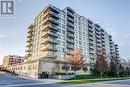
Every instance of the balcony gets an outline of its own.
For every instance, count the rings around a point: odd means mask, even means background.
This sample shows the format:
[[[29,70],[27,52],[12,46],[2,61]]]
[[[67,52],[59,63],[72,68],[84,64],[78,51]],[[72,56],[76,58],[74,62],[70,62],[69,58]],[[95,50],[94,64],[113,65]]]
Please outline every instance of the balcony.
[[[49,32],[44,32],[42,36],[42,37],[46,37],[50,36],[58,38],[58,34],[55,32],[47,31]]]
[[[113,43],[111,40],[110,42],[111,46]]]
[[[88,29],[89,33],[93,33],[94,31],[94,30],[90,28]]]
[[[96,31],[96,35],[99,36],[101,36],[101,33]]]
[[[27,57],[29,57],[33,54],[29,54],[28,52]]]
[[[116,47],[114,48],[117,50],[120,48]]]
[[[89,53],[92,54],[94,54],[95,53],[93,49],[89,49]]]
[[[43,57],[50,58],[56,58],[57,56],[55,52],[48,51],[50,52],[45,52],[43,56]]]
[[[54,18],[50,17],[48,18],[46,18],[43,22],[43,24],[47,23],[49,21],[55,23],[57,26],[59,24],[58,20]]]
[[[67,48],[72,49],[75,47],[72,45],[67,45]]]
[[[104,40],[105,40],[105,37],[103,36],[100,37]]]
[[[73,40],[67,39],[67,42],[72,43],[74,44],[74,40],[72,39]]]
[[[89,46],[89,48],[94,50],[94,46]]]
[[[55,25],[50,23],[48,24],[43,27],[43,31],[46,31],[51,29],[57,31],[59,31],[59,28]]]
[[[69,17],[67,17],[67,20],[73,23],[74,23],[74,19],[73,19]]]
[[[74,18],[74,14],[73,14],[69,12],[67,12],[67,15],[73,18]]]
[[[28,39],[27,42],[30,43],[32,42],[32,39]]]
[[[100,32],[100,28],[95,28],[96,33],[97,32]]]
[[[96,40],[97,45],[98,44],[101,44],[101,40]]]
[[[93,40],[94,38],[90,36],[89,35],[89,40]]]
[[[102,43],[102,47],[105,47],[105,44]]]
[[[31,49],[27,49],[26,52],[31,52]]]
[[[103,39],[102,38],[102,43],[106,44],[105,43],[105,40]]]
[[[28,32],[29,34],[33,32],[33,29],[29,29]]]
[[[50,50],[53,51],[57,51],[57,47],[53,45],[48,45],[43,47],[42,46],[41,51],[46,51]]]
[[[93,27],[93,25],[89,23],[88,22],[88,27],[92,29]]]
[[[42,39],[42,40],[41,44],[45,44],[49,43],[58,44],[58,41],[55,39],[49,38],[45,38],[47,39]]]
[[[52,11],[49,11],[42,16],[46,17],[48,15],[54,16],[55,18],[59,18],[58,14]]]
[[[58,56],[54,55],[45,54],[43,57],[50,58],[56,58]]]
[[[74,24],[70,22],[67,22],[67,26],[68,26],[72,28],[74,28]]]
[[[89,34],[89,36],[93,37],[95,35],[91,32],[87,33]]]
[[[25,47],[31,47],[33,45],[30,43]]]
[[[93,46],[94,48],[94,43],[90,41],[89,44],[89,46]]]
[[[31,38],[33,35],[34,34],[29,34],[27,37],[27,38]]]
[[[68,33],[67,32],[67,36],[71,38],[74,38],[74,34]]]
[[[96,39],[101,40],[101,36],[96,35]]]
[[[68,31],[72,33],[74,33],[74,29],[69,27],[68,26],[67,31]]]
[[[105,35],[103,31],[101,34],[103,37]]]
[[[97,51],[101,51],[101,46],[97,46],[96,49]]]
[[[72,55],[72,51],[67,51],[68,56],[69,55]]]

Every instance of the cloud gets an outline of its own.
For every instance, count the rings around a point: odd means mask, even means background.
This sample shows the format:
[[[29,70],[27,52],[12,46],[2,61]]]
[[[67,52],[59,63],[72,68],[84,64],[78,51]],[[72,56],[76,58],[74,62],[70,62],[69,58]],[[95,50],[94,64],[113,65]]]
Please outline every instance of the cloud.
[[[127,34],[123,37],[128,38],[130,37],[130,34]]]
[[[6,35],[0,35],[0,38],[2,38],[6,37]]]
[[[12,32],[13,35],[16,35],[18,33],[16,32]]]
[[[117,44],[121,47],[122,46],[126,46],[124,45],[126,44],[121,42]]]

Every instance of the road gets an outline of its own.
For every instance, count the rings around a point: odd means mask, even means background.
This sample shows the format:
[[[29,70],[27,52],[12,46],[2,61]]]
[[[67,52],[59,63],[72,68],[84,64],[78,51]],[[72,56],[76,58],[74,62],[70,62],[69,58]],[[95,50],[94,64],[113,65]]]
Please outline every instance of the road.
[[[96,83],[90,84],[82,84],[74,85],[76,84],[72,85],[72,84],[70,85],[57,83],[58,81],[59,80],[45,79],[40,80],[32,79],[26,79],[15,76],[13,76],[3,73],[0,72],[0,87],[130,87],[130,80],[115,81],[109,82]]]

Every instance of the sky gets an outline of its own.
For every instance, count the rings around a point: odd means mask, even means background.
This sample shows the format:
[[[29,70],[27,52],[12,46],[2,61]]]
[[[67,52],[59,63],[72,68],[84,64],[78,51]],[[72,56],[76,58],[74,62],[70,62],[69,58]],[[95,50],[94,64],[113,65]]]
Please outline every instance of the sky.
[[[130,0],[15,0],[15,15],[12,17],[0,17],[0,63],[1,65],[4,56],[7,55],[11,54],[12,55],[17,55],[24,56],[25,54],[26,43],[27,29],[30,24],[33,23],[34,19],[38,13],[44,9],[44,7],[48,5],[49,4],[51,4],[61,9],[63,9],[68,6],[75,10],[77,13],[83,16],[92,20],[93,22],[98,23],[100,24],[102,28],[106,30],[109,34],[113,36],[113,41],[119,45],[120,56],[127,59],[130,58],[130,43],[129,45],[130,37]]]

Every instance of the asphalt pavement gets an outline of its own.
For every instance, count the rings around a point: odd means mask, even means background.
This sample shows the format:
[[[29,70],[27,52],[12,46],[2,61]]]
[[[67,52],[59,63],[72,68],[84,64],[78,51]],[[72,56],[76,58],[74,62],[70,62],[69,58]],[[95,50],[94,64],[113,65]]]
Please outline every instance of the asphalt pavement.
[[[28,79],[22,78],[18,76],[15,76],[11,75],[1,72],[0,73],[0,87],[130,87],[130,80],[122,80],[118,81],[102,82],[98,83],[82,84],[62,84],[58,82],[60,82],[63,80],[48,79],[39,79],[41,80],[37,79]]]

